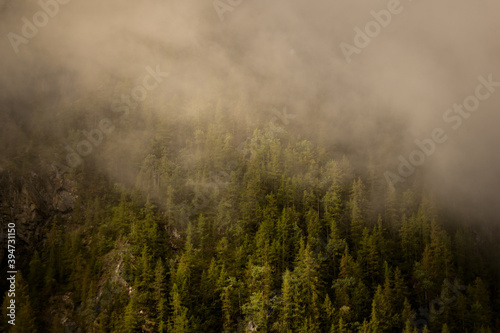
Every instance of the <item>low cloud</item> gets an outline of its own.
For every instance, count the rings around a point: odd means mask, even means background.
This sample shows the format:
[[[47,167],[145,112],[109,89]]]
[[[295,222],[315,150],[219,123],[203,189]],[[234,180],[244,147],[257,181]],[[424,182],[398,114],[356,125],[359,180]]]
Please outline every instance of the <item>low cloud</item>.
[[[50,18],[27,43],[19,44],[17,53],[8,37],[9,32],[22,35],[23,16],[33,23],[33,17],[42,7],[38,1],[4,1],[0,2],[0,31],[3,35],[0,50],[0,109],[2,121],[2,159],[29,149],[34,133],[59,133],[63,139],[71,120],[72,110],[92,98],[100,107],[117,97],[109,88],[109,82],[129,82],[130,87],[139,84],[145,67],[160,63],[173,77],[155,90],[148,103],[159,112],[166,112],[165,103],[177,101],[220,100],[232,106],[237,100],[256,105],[287,105],[297,117],[291,130],[351,152],[357,163],[366,163],[365,153],[369,152],[383,171],[397,167],[399,155],[408,156],[415,147],[414,140],[428,137],[434,128],[443,126],[442,114],[454,103],[462,101],[476,86],[478,76],[491,74],[500,79],[498,2],[473,3],[465,0],[437,2],[401,1],[404,11],[392,17],[391,22],[348,64],[339,45],[344,41],[353,43],[356,27],[363,27],[374,18],[372,12],[388,8],[388,1],[322,1],[311,3],[300,1],[243,1],[224,14],[223,23],[212,2],[189,3],[184,1],[85,1],[73,0],[59,6],[57,14]],[[481,108],[426,161],[423,181],[453,210],[492,220],[498,212],[500,191],[497,126],[500,112],[500,95],[496,94],[481,104]],[[204,108],[182,106],[194,115]],[[100,111],[89,109],[86,114]]]

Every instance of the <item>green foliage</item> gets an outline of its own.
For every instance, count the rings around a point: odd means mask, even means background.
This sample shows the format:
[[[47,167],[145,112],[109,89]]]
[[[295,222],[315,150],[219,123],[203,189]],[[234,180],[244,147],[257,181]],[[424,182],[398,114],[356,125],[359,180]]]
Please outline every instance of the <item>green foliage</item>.
[[[158,122],[151,116],[151,140],[136,157],[135,188],[111,183],[94,167],[86,167],[74,176],[79,186],[79,197],[70,217],[52,216],[44,238],[27,262],[27,284],[20,283],[18,316],[30,332],[61,331],[79,327],[82,331],[117,332],[337,332],[354,333],[417,332],[424,322],[432,332],[489,332],[498,329],[500,303],[498,259],[485,255],[487,247],[477,240],[485,235],[471,227],[457,226],[438,210],[439,203],[427,199],[411,186],[403,192],[391,192],[379,185],[374,166],[353,168],[348,159],[333,147],[316,147],[311,141],[293,137],[284,130],[274,133],[264,130],[241,132],[220,110],[213,114],[208,111],[201,122],[184,119],[181,123]],[[443,310],[428,317],[420,312],[432,304],[443,304]],[[449,289],[455,278],[469,287]],[[47,299],[51,302],[50,309],[60,311],[58,316],[47,313]],[[11,328],[0,322],[2,331],[20,331],[21,327]]]

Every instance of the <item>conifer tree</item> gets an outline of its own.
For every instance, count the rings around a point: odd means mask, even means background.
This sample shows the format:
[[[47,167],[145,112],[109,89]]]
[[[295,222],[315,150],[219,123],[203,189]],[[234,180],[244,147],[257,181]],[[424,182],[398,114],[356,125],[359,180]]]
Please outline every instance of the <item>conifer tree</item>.
[[[353,182],[349,204],[350,212],[350,232],[352,241],[356,250],[362,237],[362,232],[366,222],[365,210],[366,208],[366,197],[364,185],[360,177]]]
[[[124,317],[123,322],[123,332],[136,332],[139,328],[139,322],[137,304],[137,290],[133,290],[129,301],[125,309]]]
[[[319,266],[308,244],[305,248],[302,240],[297,261],[295,273],[298,280],[298,287],[297,291],[301,291],[297,300],[303,307],[301,311],[303,315],[303,319],[307,319],[308,325],[308,329],[312,331],[319,331],[319,318],[320,314],[318,301],[319,297],[320,282],[318,274],[318,270]]]
[[[385,332],[389,329],[390,325],[390,314],[388,306],[388,302],[385,297],[382,286],[379,285],[375,293],[372,304],[372,311],[370,319],[370,324],[371,330],[375,333],[381,332]]]
[[[292,273],[287,269],[283,275],[282,294],[282,298],[280,311],[279,318],[279,332],[289,333],[293,332],[294,326],[295,300],[294,302],[295,286],[293,280]]]
[[[280,218],[279,217],[277,232],[278,240],[280,241],[281,253],[280,267],[283,272],[287,267],[293,260],[294,255],[298,248],[298,244],[300,239],[300,230],[298,227],[295,216],[295,211],[290,208],[284,208]]]
[[[334,306],[328,294],[328,292],[325,297],[325,299],[322,306],[323,316],[322,315],[323,321],[323,331],[327,332],[330,327],[334,324],[334,320],[335,310]]]
[[[255,237],[257,254],[261,264],[263,264],[266,262],[272,262],[276,259],[272,245],[272,243],[275,238],[275,225],[278,218],[276,203],[276,199],[275,199],[273,194],[267,195],[268,203],[264,211],[263,220],[260,225]]]
[[[380,260],[376,242],[374,235],[370,235],[368,228],[364,227],[363,234],[360,244],[360,248],[358,252],[358,263],[367,281],[373,283],[376,281],[378,281],[380,269]]]
[[[182,303],[181,296],[175,283],[172,288],[171,295],[171,307],[172,311],[171,316],[171,320],[169,324],[169,332],[176,333],[185,333],[189,332],[188,314],[188,310]]]
[[[321,228],[318,212],[312,209],[309,209],[306,216],[307,236],[307,242],[309,246],[313,249],[319,249],[319,245]]]
[[[489,292],[485,284],[481,278],[477,278],[472,286],[467,290],[469,301],[471,305],[470,318],[475,330],[479,329],[481,327],[487,327],[491,320],[491,316],[490,301]]]
[[[159,259],[156,264],[155,271],[154,286],[153,284],[154,292],[154,299],[156,303],[156,322],[158,326],[158,332],[166,332],[167,324],[167,302],[165,292],[166,294],[165,272],[165,268],[161,259]]]
[[[441,333],[451,333],[449,329],[448,330],[448,326],[447,324],[443,324],[441,331]]]

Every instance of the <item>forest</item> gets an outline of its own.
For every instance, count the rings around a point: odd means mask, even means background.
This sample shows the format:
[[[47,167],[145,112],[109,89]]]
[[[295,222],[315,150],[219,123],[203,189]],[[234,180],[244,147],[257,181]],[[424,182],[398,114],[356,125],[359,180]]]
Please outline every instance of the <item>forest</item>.
[[[203,117],[180,116],[175,120],[163,121],[152,112],[141,125],[133,118],[120,122],[109,140],[121,140],[140,126],[150,129],[147,143],[108,152],[105,142],[77,168],[57,171],[73,183],[77,193],[70,213],[52,215],[46,220],[43,239],[29,254],[29,258],[18,273],[17,285],[19,306],[17,324],[11,327],[5,322],[8,297],[4,297],[2,332],[327,332],[331,333],[364,332],[498,332],[500,328],[500,269],[498,259],[500,243],[496,230],[472,224],[450,213],[417,181],[393,189],[374,164],[353,165],[340,148],[321,145],[287,132],[294,119],[287,124],[270,113],[265,121],[239,121],[226,110],[210,106]],[[125,151],[136,166],[133,182],[104,171],[103,158],[119,175],[119,163]],[[41,162],[35,157],[16,159],[18,178]],[[73,134],[75,142],[84,137],[80,130]]]
[[[82,333],[86,332],[213,333],[500,333],[500,139],[498,128],[500,121],[500,1],[441,0],[437,1],[361,0],[357,1],[243,0],[186,1],[182,0],[0,0],[0,171],[0,333]]]

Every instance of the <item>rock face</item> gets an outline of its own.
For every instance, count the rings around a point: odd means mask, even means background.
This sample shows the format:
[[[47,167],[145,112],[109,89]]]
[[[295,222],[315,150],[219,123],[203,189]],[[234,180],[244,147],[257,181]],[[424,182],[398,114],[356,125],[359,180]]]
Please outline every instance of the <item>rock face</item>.
[[[72,211],[77,196],[74,183],[65,179],[54,166],[40,162],[38,170],[26,174],[20,175],[13,171],[5,170],[0,172],[0,213],[1,229],[0,234],[2,241],[2,245],[0,249],[0,262],[4,262],[6,246],[7,224],[12,222],[16,224],[16,256],[18,267],[26,263],[28,255],[43,241],[44,229],[48,227],[53,216],[60,213],[64,219],[71,217],[67,214]]]

